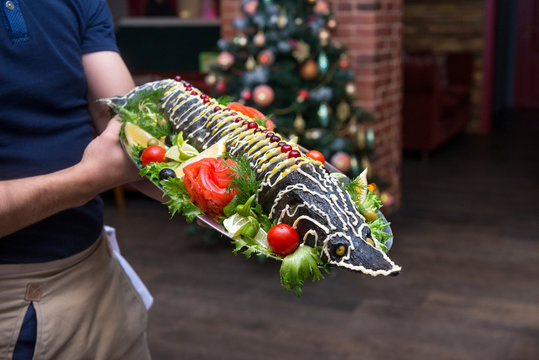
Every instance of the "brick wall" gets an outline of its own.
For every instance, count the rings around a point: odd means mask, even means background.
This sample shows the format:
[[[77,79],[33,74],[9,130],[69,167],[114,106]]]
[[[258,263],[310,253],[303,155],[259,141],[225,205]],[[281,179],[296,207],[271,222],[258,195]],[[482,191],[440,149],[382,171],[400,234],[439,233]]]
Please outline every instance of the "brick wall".
[[[482,70],[483,33],[485,0],[407,0],[404,6],[403,19],[404,33],[403,46],[405,51],[421,51],[448,52],[471,51],[475,53],[474,71],[471,100],[472,104],[471,120],[467,130],[473,132],[478,131],[480,123],[480,113]]]
[[[356,75],[356,84],[358,95],[357,105],[372,113],[376,120],[372,125],[376,135],[375,152],[371,158],[369,174],[379,176],[390,184],[388,191],[394,198],[394,208],[400,204],[401,194],[400,174],[401,156],[401,128],[402,76],[401,72],[402,16],[403,0],[334,0],[329,2],[338,24],[332,35],[333,39],[340,42],[347,47],[350,64]],[[229,41],[236,33],[233,27],[233,19],[242,16],[240,9],[241,0],[221,0],[221,36]]]

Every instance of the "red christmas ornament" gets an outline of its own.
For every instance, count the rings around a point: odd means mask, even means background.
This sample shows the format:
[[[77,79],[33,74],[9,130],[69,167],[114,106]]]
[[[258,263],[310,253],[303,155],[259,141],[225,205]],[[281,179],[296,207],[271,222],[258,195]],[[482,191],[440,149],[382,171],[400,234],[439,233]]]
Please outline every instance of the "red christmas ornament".
[[[258,5],[258,1],[251,1],[247,3],[246,3],[244,7],[244,11],[248,14],[250,15],[254,15],[257,9]]]
[[[347,68],[348,68],[349,64],[348,60],[345,58],[339,60],[339,66],[344,69]]]
[[[348,172],[350,169],[351,164],[351,160],[350,156],[346,153],[342,152],[337,152],[332,156],[330,161],[332,165],[342,172]]]
[[[297,96],[299,101],[300,98],[301,100],[302,101],[307,100],[309,96],[309,92],[305,89],[300,89]]]
[[[250,90],[246,89],[244,89],[241,93],[241,98],[246,101],[250,101],[252,98],[252,94]]]
[[[259,105],[263,107],[267,106],[273,102],[274,98],[274,92],[272,88],[270,86],[266,85],[259,85],[254,89],[253,94],[253,101]]]
[[[226,84],[224,80],[220,80],[216,85],[216,89],[219,94],[224,94],[226,91]]]
[[[272,51],[267,49],[262,51],[261,51],[258,56],[258,60],[260,64],[267,66],[268,66],[272,65],[275,59],[275,57]]]
[[[234,62],[234,58],[232,54],[226,51],[219,54],[216,60],[217,64],[224,70],[228,70],[233,64]]]
[[[314,7],[314,11],[319,14],[325,15],[329,13],[329,4],[325,1],[317,1]]]

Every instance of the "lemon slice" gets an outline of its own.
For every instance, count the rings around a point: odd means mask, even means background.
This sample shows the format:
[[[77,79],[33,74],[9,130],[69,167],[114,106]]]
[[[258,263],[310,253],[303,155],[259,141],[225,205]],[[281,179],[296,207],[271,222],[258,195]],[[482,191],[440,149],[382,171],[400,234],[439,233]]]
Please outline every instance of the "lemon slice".
[[[229,217],[222,222],[224,227],[232,238],[238,238],[241,233],[243,229],[249,222],[248,218],[235,213],[235,214]]]
[[[184,176],[183,169],[186,166],[193,163],[205,158],[216,158],[225,154],[226,150],[225,143],[227,139],[226,137],[221,140],[207,149],[203,151],[199,154],[182,163],[179,167],[175,169],[176,176],[180,179],[183,179]]]
[[[148,142],[153,139],[159,143],[161,142],[152,135],[133,123],[127,122],[124,128],[125,135],[128,145],[132,146],[135,145],[146,147],[148,146]]]
[[[355,189],[359,195],[358,198],[361,204],[364,202],[366,198],[368,190],[367,188],[368,184],[367,179],[367,169],[366,169],[358,176],[360,181],[359,181],[357,187],[356,185]]]

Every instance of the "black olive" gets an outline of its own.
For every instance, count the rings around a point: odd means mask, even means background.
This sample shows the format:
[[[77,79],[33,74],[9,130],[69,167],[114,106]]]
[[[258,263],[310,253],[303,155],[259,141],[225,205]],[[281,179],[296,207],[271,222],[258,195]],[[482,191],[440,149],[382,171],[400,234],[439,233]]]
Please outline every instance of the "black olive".
[[[171,133],[169,134],[165,137],[165,144],[170,147],[171,146],[173,146],[173,142],[175,135]]]
[[[169,168],[163,168],[159,173],[159,180],[164,180],[170,178],[175,178],[176,176],[175,171]]]
[[[141,159],[142,155],[143,151],[144,153],[145,148],[141,150],[140,150],[138,154],[139,159]]]

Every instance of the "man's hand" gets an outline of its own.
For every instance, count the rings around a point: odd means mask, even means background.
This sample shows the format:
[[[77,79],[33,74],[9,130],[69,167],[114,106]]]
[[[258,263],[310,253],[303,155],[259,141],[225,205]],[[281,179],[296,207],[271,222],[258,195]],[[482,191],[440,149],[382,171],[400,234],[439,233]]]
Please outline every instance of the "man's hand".
[[[121,122],[116,117],[110,120],[105,130],[88,145],[84,152],[83,158],[77,166],[81,167],[83,171],[88,173],[89,178],[94,178],[102,184],[100,192],[104,191],[122,184],[141,180],[138,170],[121,146],[119,135],[121,126]]]

